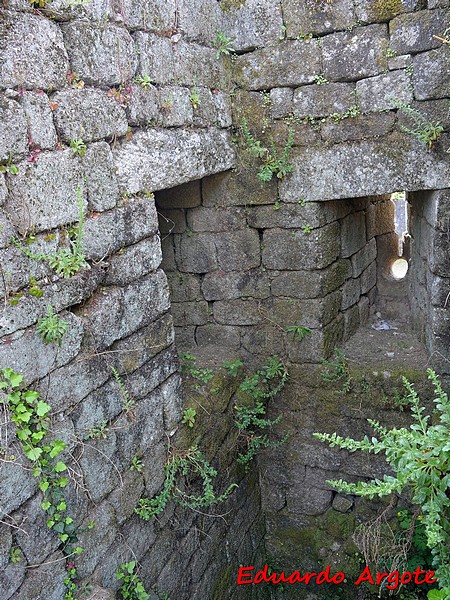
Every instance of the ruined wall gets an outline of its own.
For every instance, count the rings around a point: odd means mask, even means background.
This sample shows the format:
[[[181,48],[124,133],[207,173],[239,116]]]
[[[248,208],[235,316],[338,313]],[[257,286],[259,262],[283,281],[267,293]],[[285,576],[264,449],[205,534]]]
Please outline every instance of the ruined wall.
[[[30,389],[38,390],[51,408],[48,434],[68,444],[60,458],[66,462],[70,481],[65,491],[68,516],[74,520],[84,552],[75,559],[78,587],[87,582],[116,591],[118,565],[135,558],[142,567],[139,575],[154,598],[167,594],[187,598],[226,597],[232,572],[227,565],[229,557],[249,563],[260,550],[264,533],[256,477],[246,478],[241,470],[235,473],[233,455],[229,451],[231,423],[217,435],[214,450],[207,444],[208,457],[241,485],[224,511],[233,509],[230,518],[213,519],[174,507],[156,521],[145,523],[133,512],[140,496],[153,496],[162,486],[169,438],[173,449],[178,442],[171,437],[181,418],[182,396],[166,276],[161,267],[160,235],[152,192],[231,168],[235,157],[226,128],[232,123],[224,69],[211,44],[218,27],[214,15],[195,15],[198,2],[95,2],[71,7],[60,1],[33,5],[21,0],[9,2],[0,15],[0,262],[2,305],[0,337],[0,366],[21,373]],[[41,507],[42,497],[9,419],[10,413],[3,406],[1,431],[1,554],[0,597],[23,600],[45,596],[46,600],[62,600],[67,589],[63,582],[68,570],[59,536],[45,525],[48,517]],[[58,274],[46,258],[63,249],[73,257],[79,234],[80,207],[84,213],[83,236],[78,245],[81,267],[77,273]],[[68,327],[60,342],[45,343],[37,330],[48,306]],[[224,405],[212,412],[219,424],[231,398],[225,396]],[[232,480],[224,476],[218,483],[218,492]],[[244,524],[250,531],[244,540],[240,537]]]
[[[411,218],[411,245],[412,253],[410,270],[413,274],[411,281],[411,293],[415,327],[419,337],[425,344],[431,356],[432,362],[442,373],[448,373],[450,368],[448,347],[449,323],[449,290],[450,278],[449,255],[449,200],[448,189],[430,193],[425,192],[413,194],[411,200],[412,211]]]
[[[444,133],[431,151],[400,127],[414,125],[392,105],[395,97],[448,128],[448,49],[434,38],[447,28],[447,0],[402,3],[336,0],[313,11],[297,0],[191,0],[102,2],[70,7],[56,0],[40,9],[24,0],[10,0],[0,16],[0,113],[0,258],[4,308],[1,318],[0,366],[22,372],[30,386],[39,390],[53,409],[52,429],[69,444],[65,457],[74,483],[66,494],[77,525],[97,524],[81,536],[85,551],[77,560],[80,578],[116,590],[116,564],[137,556],[146,585],[183,598],[233,597],[234,562],[246,564],[261,552],[263,532],[259,494],[254,479],[241,479],[230,522],[210,521],[176,512],[149,526],[132,513],[141,494],[152,495],[161,487],[169,433],[177,427],[182,407],[166,273],[170,283],[179,346],[223,346],[248,357],[276,352],[295,362],[317,362],[352,335],[374,305],[382,237],[392,233],[392,207],[384,196],[398,190],[419,193],[449,187],[448,133]],[[2,519],[24,531],[2,525],[2,597],[27,600],[37,590],[51,600],[63,597],[64,562],[58,539],[47,532],[34,477],[13,459],[1,462]],[[327,514],[333,501],[330,489],[310,483],[325,474],[334,459],[325,451],[307,446],[297,465],[299,472],[322,465],[323,472],[291,480],[277,465],[296,453],[311,431],[304,428],[314,385],[285,395],[285,410],[294,438],[264,469],[264,505],[269,515],[269,547],[276,550],[286,533],[282,520],[293,521],[292,550],[303,542],[297,534],[308,518]],[[450,275],[445,257],[425,268],[427,234],[437,254],[442,253],[446,225],[416,208],[413,257],[411,304],[416,325],[430,347],[445,353],[447,305],[443,295]],[[269,145],[272,137],[281,152],[293,127],[292,173],[263,185],[257,178],[260,161],[250,158],[240,130],[244,115],[254,137]],[[77,194],[81,198],[85,215],[83,247],[89,267],[64,280],[46,262],[29,257],[67,247],[78,220]],[[35,330],[48,305],[69,324],[60,346],[45,344]],[[220,55],[211,44],[219,30],[231,39],[238,56]],[[300,345],[284,329],[297,323],[313,331]],[[225,432],[215,458],[228,471],[234,464],[225,460],[230,441]],[[135,404],[132,412],[124,410],[124,393],[110,369],[115,367]],[[437,190],[432,204],[438,214],[446,215],[446,195]],[[324,402],[322,427],[336,427],[335,414]],[[24,559],[15,564],[7,561],[10,548],[20,547]],[[143,473],[128,470],[135,454],[143,459]],[[163,270],[154,193],[159,211],[164,257]],[[428,310],[424,299],[436,292],[441,298]],[[10,242],[18,237],[29,256]],[[22,457],[16,444],[5,452]],[[357,464],[351,474],[369,473]],[[26,569],[58,558],[59,563]],[[84,439],[94,427],[99,438]],[[271,496],[282,489],[279,506]],[[98,435],[105,420],[110,429]],[[249,534],[240,540],[244,522]],[[235,593],[259,594],[248,588]],[[295,409],[296,393],[303,403]],[[284,549],[277,558],[288,560]]]

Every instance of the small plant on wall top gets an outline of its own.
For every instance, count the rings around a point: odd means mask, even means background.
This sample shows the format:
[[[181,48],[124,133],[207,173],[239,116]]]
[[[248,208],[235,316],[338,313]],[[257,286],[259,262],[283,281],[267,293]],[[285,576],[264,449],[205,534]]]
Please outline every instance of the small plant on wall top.
[[[414,423],[408,428],[396,428],[388,429],[372,419],[367,419],[375,434],[370,440],[366,435],[360,442],[350,438],[343,438],[335,433],[315,433],[314,436],[330,445],[354,452],[359,450],[376,454],[383,452],[394,475],[384,475],[383,480],[376,479],[369,482],[348,483],[342,480],[327,481],[330,485],[341,492],[370,498],[398,494],[410,490],[411,499],[420,509],[427,546],[431,550],[433,567],[440,587],[446,591],[445,599],[450,597],[450,402],[435,373],[430,368],[427,375],[434,385],[436,410],[438,417],[433,425],[429,424],[430,417],[423,415],[425,408],[420,405],[418,396],[411,384],[403,377]]]
[[[288,140],[280,155],[272,141],[269,148],[262,145],[261,141],[255,139],[249,130],[247,120],[243,118],[241,124],[242,133],[244,137],[249,152],[252,157],[260,159],[261,165],[257,176],[263,182],[269,182],[275,174],[278,179],[283,179],[285,176],[293,171],[294,167],[289,161],[290,154],[294,140],[294,128],[289,128]]]

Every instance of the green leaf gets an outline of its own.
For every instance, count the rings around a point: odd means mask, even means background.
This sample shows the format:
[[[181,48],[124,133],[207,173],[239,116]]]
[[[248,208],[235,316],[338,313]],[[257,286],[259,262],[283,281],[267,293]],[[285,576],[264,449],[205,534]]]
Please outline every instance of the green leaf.
[[[50,458],[54,458],[55,457],[66,448],[66,443],[60,440],[56,440],[51,443],[52,447],[52,449],[50,452]]]
[[[43,492],[45,493],[49,487],[49,483],[48,480],[44,479],[39,484],[39,489]]]
[[[42,454],[42,449],[37,447],[35,448],[31,448],[25,451],[25,455],[31,460],[33,461],[37,461],[40,457]]]
[[[51,410],[51,406],[45,402],[41,400],[42,401],[39,401],[36,407],[36,412],[39,417],[43,417],[44,416]]]
[[[55,466],[54,469],[57,473],[62,472],[67,469],[66,465],[62,461],[58,461]]]
[[[6,369],[4,370],[8,372],[7,376],[10,382],[10,387],[15,388],[19,387],[23,380],[23,376],[14,372],[10,369]]]

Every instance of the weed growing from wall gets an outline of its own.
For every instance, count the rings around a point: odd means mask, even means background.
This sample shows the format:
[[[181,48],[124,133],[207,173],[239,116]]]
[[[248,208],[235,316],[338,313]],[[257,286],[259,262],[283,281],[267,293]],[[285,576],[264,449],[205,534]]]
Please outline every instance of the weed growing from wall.
[[[360,442],[350,438],[343,438],[335,433],[315,433],[314,436],[330,445],[354,452],[358,450],[376,454],[384,452],[388,463],[395,475],[384,475],[383,480],[376,479],[369,482],[348,483],[342,480],[327,481],[330,485],[341,492],[370,498],[402,493],[409,489],[411,493],[411,500],[420,507],[427,544],[433,557],[433,564],[440,587],[446,589],[450,595],[450,406],[450,402],[435,373],[430,368],[427,373],[434,386],[436,397],[434,401],[439,416],[435,425],[429,425],[430,416],[422,416],[425,408],[419,405],[419,397],[407,379],[403,378],[414,422],[409,428],[394,428],[389,430],[376,421],[367,419],[376,434],[370,439],[366,436]]]
[[[401,129],[407,133],[415,137],[430,150],[434,149],[435,144],[440,137],[444,129],[439,121],[428,121],[424,115],[415,109],[397,100],[393,100],[394,105],[411,120],[413,126],[412,128],[401,125]]]
[[[165,478],[162,491],[155,497],[151,499],[147,498],[141,498],[135,511],[141,518],[147,521],[161,513],[170,500],[185,508],[190,508],[195,510],[224,502],[238,485],[233,482],[222,494],[217,495],[214,489],[213,480],[217,476],[217,472],[209,463],[198,447],[194,446],[185,451],[175,451],[171,452],[165,467]],[[191,491],[196,479],[201,481],[200,491]]]
[[[281,153],[279,153],[273,141],[270,143],[270,147],[263,146],[261,141],[255,139],[248,127],[247,121],[244,117],[241,122],[241,130],[249,152],[252,157],[260,159],[261,163],[257,176],[263,182],[269,182],[275,174],[278,179],[282,179],[294,170],[294,166],[289,161],[290,155],[294,140],[294,129],[290,127],[287,142]]]
[[[234,53],[235,51],[233,47],[233,39],[229,37],[223,32],[218,32],[215,38],[212,42],[215,49],[216,47],[216,59],[218,60],[222,55],[227,56]]]
[[[276,355],[269,358],[264,366],[253,374],[245,378],[240,385],[241,398],[235,408],[235,424],[239,432],[239,437],[244,440],[245,451],[238,453],[237,462],[244,465],[247,471],[250,463],[261,449],[270,448],[274,449],[286,442],[288,435],[278,440],[272,440],[269,434],[272,427],[280,422],[281,415],[273,419],[266,418],[266,402],[277,394],[284,386],[288,377],[288,371],[280,359]]]
[[[68,330],[68,325],[67,321],[60,319],[58,315],[54,314],[51,305],[48,305],[46,315],[38,320],[37,325],[37,332],[44,342],[48,344],[51,343],[57,343],[61,346],[63,336]]]
[[[78,225],[72,229],[72,239],[69,240],[69,246],[59,249],[51,254],[39,253],[34,253],[15,238],[12,239],[12,243],[24,253],[30,259],[42,262],[47,262],[52,269],[58,274],[63,276],[66,280],[82,269],[87,269],[89,266],[85,258],[83,246],[84,216],[83,200],[80,187],[77,190],[77,200],[79,215]]]

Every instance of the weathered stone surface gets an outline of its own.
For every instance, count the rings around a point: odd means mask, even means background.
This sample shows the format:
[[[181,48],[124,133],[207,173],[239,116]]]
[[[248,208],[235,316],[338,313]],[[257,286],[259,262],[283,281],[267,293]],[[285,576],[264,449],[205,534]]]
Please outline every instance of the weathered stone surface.
[[[310,271],[296,271],[282,272],[273,279],[271,285],[271,291],[274,296],[289,296],[300,299],[322,297],[339,288],[352,273],[350,261],[346,260],[338,260],[328,267],[312,274]]]
[[[291,42],[281,42],[277,45],[259,49],[249,54],[238,57],[235,64],[237,68],[236,73],[237,82],[246,89],[255,90],[264,90],[280,86],[296,86],[314,82],[314,77],[321,72],[321,50],[316,43],[307,44],[296,40]]]
[[[187,273],[175,273],[166,272],[167,277],[170,289],[170,297],[172,302],[181,302],[196,301],[202,299],[202,294],[200,288],[200,277],[198,276]]]
[[[196,330],[196,340],[199,346],[203,347],[205,346],[224,347],[236,350],[240,347],[240,335],[239,328],[236,327],[220,325],[210,323],[203,326],[199,326]]]
[[[281,118],[287,116],[293,112],[293,88],[273,88],[270,92],[270,100],[271,102],[270,111],[272,118]]]
[[[180,130],[176,131],[164,131],[155,129],[135,134],[131,141],[123,143],[114,153],[119,184],[122,188],[131,193],[156,190],[167,188],[222,171],[229,169],[234,165],[234,151],[230,145],[228,135],[224,132],[212,129],[205,131],[201,130],[197,131]]]
[[[0,249],[2,249],[9,245],[11,241],[11,238],[16,236],[17,232],[10,221],[7,215],[2,211],[0,211]]]
[[[270,317],[283,329],[287,323],[296,323],[301,324],[311,329],[317,329],[324,326],[337,317],[341,304],[342,295],[340,291],[335,291],[322,298],[297,300],[297,299],[277,297],[267,302],[267,307],[270,308]]]
[[[119,197],[119,191],[113,168],[113,157],[109,145],[105,142],[100,142],[88,146],[82,161],[86,179],[87,188],[88,208],[93,211],[103,211],[115,207]]]
[[[442,98],[450,96],[450,79],[448,76],[448,51],[444,47],[429,52],[421,53],[413,58],[413,84],[415,92],[415,97],[418,101],[430,98]]]
[[[239,6],[224,11],[221,22],[221,30],[225,31],[229,37],[233,39],[233,48],[238,51],[247,50],[264,46],[270,42],[283,36],[283,20],[280,6],[276,3],[265,0],[248,0]]]
[[[144,4],[138,0],[116,0],[116,10],[122,14],[126,26],[131,29],[139,28],[149,31],[166,31],[175,25],[176,19],[176,4],[175,0],[158,0]]]
[[[384,0],[355,0],[355,5],[356,15],[359,22],[368,23],[387,21],[395,17],[400,13],[408,12],[424,7],[420,0],[402,0],[391,2],[387,2]]]
[[[68,66],[68,59],[61,32],[58,26],[47,19],[40,16],[23,13],[14,13],[3,11],[0,26],[0,37],[3,60],[0,66],[0,87],[22,87],[28,89],[40,88],[45,89],[62,87],[66,80],[66,73]]]
[[[26,571],[24,562],[14,564],[10,563],[0,572],[0,589],[1,597],[7,600],[13,597],[15,593],[24,580]]]
[[[377,247],[375,238],[372,238],[362,249],[351,257],[352,270],[352,274],[355,278],[359,276],[366,267],[373,261],[374,261],[377,255]]]
[[[388,200],[389,201],[373,203],[369,205],[366,212],[366,232],[368,241],[375,236],[376,236],[391,232],[394,230],[395,206],[392,201]]]
[[[109,502],[106,501],[96,506],[86,521],[81,527],[82,531],[79,537],[79,544],[84,548],[84,552],[78,557],[77,564],[77,572],[81,578],[88,577],[92,574],[96,565],[104,556],[110,547],[116,537],[117,525],[115,510]],[[88,530],[88,525],[91,520],[95,522],[95,527]]]
[[[182,327],[192,325],[203,325],[209,321],[209,311],[207,302],[203,301],[196,301],[194,302],[182,302],[180,303],[172,302],[171,307],[171,312],[173,316],[175,326]]]
[[[0,364],[7,365],[17,373],[21,373],[29,384],[48,374],[50,370],[60,367],[66,364],[78,354],[83,334],[83,325],[79,319],[69,312],[59,315],[68,323],[68,330],[63,336],[60,347],[56,344],[46,344],[37,334],[35,328],[16,332],[1,339],[0,350]]]
[[[125,372],[129,373],[134,371],[143,365],[155,356],[173,344],[174,340],[174,334],[172,318],[169,314],[165,314],[160,318],[125,338],[114,343],[113,347],[115,351],[116,359],[116,368],[121,373]]]
[[[281,207],[276,210],[271,206],[253,207],[247,210],[248,217],[248,222],[250,226],[258,229],[263,229],[276,227],[297,229],[302,227],[307,224],[314,228],[320,227],[327,224],[344,217],[352,211],[353,207],[350,202],[340,201],[323,203],[315,202],[307,202],[298,204],[298,201],[294,203],[282,203]]]
[[[386,51],[388,43],[386,25],[370,25],[364,28],[359,27],[350,32],[339,32],[323,38],[323,73],[327,79],[335,81],[350,81],[372,76],[383,72],[387,67]],[[345,52],[341,51],[345,46]]]
[[[335,113],[344,113],[350,109],[355,103],[355,88],[353,84],[339,83],[328,83],[305,86],[295,90],[293,100],[293,112],[295,116],[302,117],[310,116],[315,117],[325,116]]]
[[[124,135],[127,131],[128,125],[125,113],[118,103],[101,91],[92,89],[84,89],[80,90],[68,89],[55,94],[53,100],[58,103],[58,107],[54,112],[56,127],[59,135],[64,141],[69,142],[73,139],[81,139],[85,142],[99,140],[103,138]]]
[[[81,189],[82,197],[86,196],[80,163],[70,150],[49,153],[41,153],[34,163],[22,163],[19,167],[19,174],[8,177],[10,193],[4,208],[17,228],[19,232],[23,233],[32,228],[37,232],[67,224],[78,220],[77,189]]]
[[[408,105],[412,102],[413,98],[409,76],[403,71],[390,72],[390,73],[358,81],[356,85],[356,91],[361,112],[381,111],[395,108],[394,101],[396,100]]]
[[[158,120],[163,127],[179,127],[185,125],[191,125],[193,122],[193,108],[190,99],[190,91],[187,87],[171,86],[160,88],[158,96],[160,113]]]
[[[241,273],[235,272],[215,271],[211,273],[207,273],[203,279],[201,289],[206,300],[211,301],[216,300],[235,299],[245,297],[262,298],[266,298],[270,295],[269,278],[267,273],[257,270],[252,270]]]
[[[141,32],[136,32],[133,37],[138,55],[139,59],[138,74],[142,76],[148,76],[155,84],[162,85],[169,84],[175,81],[176,75],[176,59],[173,48],[174,45],[169,37],[162,37],[151,33]]]
[[[0,262],[5,273],[9,274],[7,280],[0,279],[0,289],[2,293],[7,295],[20,289],[28,285],[30,276],[38,280],[51,276],[52,272],[48,264],[40,261],[33,260],[27,257],[19,248],[11,245],[0,251]],[[33,252],[51,253],[57,248],[57,240],[45,241],[39,238],[30,246]],[[11,241],[7,240],[8,244]]]
[[[293,496],[289,496],[287,505],[289,510],[297,514],[316,515],[322,514],[330,507],[332,500],[332,491],[330,490],[321,489],[308,485],[308,488],[303,488],[303,493]]]
[[[96,27],[92,24],[84,21],[74,21],[62,24],[65,45],[69,56],[71,67],[86,84],[105,86],[110,86],[127,82],[134,77],[137,65],[137,59],[133,41],[127,30],[114,24],[107,23],[101,28]]]
[[[345,282],[342,292],[342,300],[341,309],[344,310],[348,309],[351,306],[356,304],[359,300],[361,293],[361,289],[360,280],[351,278]]]
[[[349,215],[342,220],[341,225],[341,255],[343,258],[347,258],[365,246],[366,242],[365,212],[360,211]]]
[[[391,112],[384,112],[382,113],[371,113],[345,119],[337,123],[332,120],[329,120],[321,125],[321,134],[324,141],[336,143],[354,140],[359,140],[369,138],[377,138],[385,135],[393,130],[395,122],[395,113]]]
[[[235,300],[227,301],[218,301],[214,303],[214,318],[218,324],[219,323],[229,325],[255,325],[263,322],[263,313],[259,307],[259,301],[251,299],[247,300],[239,299]]]
[[[148,125],[155,122],[159,113],[159,106],[158,102],[159,94],[157,88],[153,85],[145,90],[142,86],[135,84],[131,84],[131,90],[130,99],[127,105],[126,110],[129,124],[132,126]]]
[[[89,330],[97,350],[102,350],[112,344],[115,340],[126,337],[141,327],[146,325],[162,316],[169,309],[169,292],[166,277],[160,270],[153,274],[124,288],[105,288],[93,295],[90,301],[81,311],[80,316],[87,322]]]
[[[225,271],[233,271],[258,267],[261,261],[260,254],[260,244],[258,232],[250,229],[227,233],[216,236],[214,240],[217,251],[217,256],[219,267]]]
[[[51,530],[46,525],[48,517],[41,507],[42,499],[40,495],[36,495],[32,499],[22,506],[15,516],[19,522],[23,523],[22,530],[16,531],[16,539],[21,549],[26,560],[31,564],[37,564],[44,561],[46,557],[56,550],[58,546],[58,540]]]
[[[95,267],[91,270],[85,270],[67,279],[63,279],[51,284],[39,283],[44,295],[40,299],[25,293],[16,306],[8,304],[4,309],[0,318],[0,331],[2,335],[6,335],[34,324],[39,318],[44,316],[49,304],[53,307],[54,312],[58,312],[74,304],[80,303],[91,294],[103,279],[104,273],[101,268]],[[25,282],[30,273],[25,270]]]
[[[190,86],[195,85],[207,87],[211,89],[219,88],[220,89],[225,87],[226,80],[222,61],[215,59],[216,49],[206,47],[198,44],[185,42],[181,40],[174,48],[175,56],[175,82],[180,85]],[[197,68],[201,63],[202,69]]]
[[[148,198],[131,200],[127,205],[114,210],[102,212],[98,215],[94,215],[85,221],[83,244],[85,254],[88,259],[98,260],[118,251],[125,245],[132,245],[145,238],[158,232],[158,224],[155,206],[152,200]]]
[[[319,10],[310,9],[306,3],[300,3],[295,0],[282,0],[282,7],[286,25],[286,35],[290,38],[296,38],[301,35],[326,33],[337,30],[345,29],[355,22],[354,5],[350,0],[337,0],[332,3],[326,4]]]
[[[189,229],[193,231],[205,231],[218,232],[242,229],[246,227],[246,217],[244,209],[231,207],[226,210],[200,207],[188,211],[187,216]]]
[[[287,201],[294,201],[300,197],[306,197],[310,200],[318,200],[355,197],[366,195],[379,195],[398,190],[437,189],[447,186],[450,178],[450,166],[438,151],[431,153],[415,139],[400,133],[394,133],[378,141],[364,141],[351,144],[337,144],[329,148],[314,149],[308,148],[296,151],[298,157],[293,160],[298,166],[291,175],[280,183],[280,197]],[[316,178],[319,170],[322,174],[321,178]]]
[[[389,58],[388,62],[388,66],[389,70],[393,70],[404,69],[412,64],[412,56],[408,54],[406,55],[396,56],[392,58]]]
[[[227,31],[228,36],[232,33],[220,26],[221,16],[220,7],[218,3],[212,3],[207,0],[182,0],[177,6],[177,23],[180,28],[188,39],[195,40],[203,43],[210,44],[215,37],[218,30]]]
[[[164,237],[173,233],[185,233],[187,230],[186,215],[186,211],[182,209],[164,209],[164,216],[159,210],[158,213],[159,231],[162,237]]]
[[[389,23],[390,39],[390,44],[394,51],[399,54],[415,53],[436,48],[440,46],[440,42],[432,36],[439,32],[445,26],[447,15],[445,10],[425,10],[407,14],[400,15]]]
[[[194,180],[181,185],[174,188],[164,189],[160,191],[155,195],[157,207],[162,209],[193,208],[202,205],[201,186],[201,182],[197,180]]]
[[[182,236],[176,241],[175,249],[176,257],[176,262],[179,270],[194,273],[206,273],[217,268],[217,262],[215,238],[215,234],[205,233],[195,233],[192,237]]]
[[[269,204],[273,204],[276,194],[277,182],[273,180],[268,183],[262,183],[255,175],[255,171],[243,164],[238,173],[234,172],[222,173],[212,177],[205,178],[202,182],[203,202],[203,206],[208,207],[218,207],[225,208],[229,206],[239,206]]]
[[[0,517],[4,522],[6,517],[19,507],[37,491],[37,482],[30,471],[25,471],[21,463],[21,457],[17,456],[17,461],[7,462],[9,461],[2,461],[1,468],[0,488],[2,500],[2,505],[0,509]],[[8,449],[8,453],[12,453],[12,449]],[[0,585],[3,583],[0,578]],[[9,364],[3,362],[1,364]]]
[[[45,93],[35,92],[24,92],[20,97],[20,103],[25,112],[29,130],[30,143],[42,149],[53,149],[57,142],[57,137],[52,114],[49,97]]]
[[[7,527],[4,524],[0,530],[0,567],[3,572],[9,561],[9,552],[12,545],[12,541],[11,528]]]
[[[361,275],[361,294],[367,294],[376,284],[376,279],[377,272],[376,263],[374,262],[366,268]]]
[[[6,199],[8,192],[5,181],[5,176],[4,174],[0,174],[0,207],[3,205]],[[0,240],[2,239],[2,230],[0,230]],[[1,244],[4,242],[0,241],[0,248],[1,246],[2,248]]]
[[[48,600],[59,600],[64,596],[66,589],[64,583],[64,579],[67,575],[63,559],[64,555],[60,552],[56,552],[47,557],[47,562],[51,563],[35,569],[31,569],[24,583],[14,596],[14,600],[26,600],[44,597]]]
[[[27,140],[27,121],[25,113],[19,104],[15,101],[0,95],[0,161],[5,164],[10,160],[13,162],[21,159],[26,153],[28,149]]]
[[[143,276],[158,268],[162,259],[160,238],[154,235],[154,237],[146,239],[134,245],[129,246],[122,251],[112,257],[109,261],[109,267],[104,282],[110,285],[124,285],[130,283],[134,280],[139,279]]]
[[[319,229],[314,230],[308,235],[298,230],[294,235],[287,231],[278,229],[266,230],[263,235],[263,265],[270,269],[295,270],[304,269],[308,270],[324,268],[336,259],[340,250],[339,223],[333,223]]]
[[[212,97],[213,101],[216,111],[216,120],[215,124],[220,127],[229,127],[232,125],[231,106],[231,100],[228,94],[221,91],[215,88],[212,92]]]

